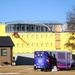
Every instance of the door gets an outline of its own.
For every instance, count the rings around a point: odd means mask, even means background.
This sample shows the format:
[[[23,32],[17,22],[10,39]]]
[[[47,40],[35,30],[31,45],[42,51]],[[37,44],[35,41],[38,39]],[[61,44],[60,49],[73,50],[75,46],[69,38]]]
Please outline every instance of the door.
[[[71,68],[70,67],[70,53],[67,53],[67,69]]]

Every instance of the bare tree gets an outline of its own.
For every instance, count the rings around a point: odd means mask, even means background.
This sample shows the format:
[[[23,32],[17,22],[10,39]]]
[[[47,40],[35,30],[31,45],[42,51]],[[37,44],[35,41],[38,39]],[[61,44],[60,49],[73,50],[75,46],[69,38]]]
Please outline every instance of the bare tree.
[[[75,50],[75,5],[72,10],[73,11],[69,11],[67,14],[67,28],[69,29],[66,29],[70,31],[69,36],[70,34],[69,38],[65,44],[65,48],[66,47],[70,50],[72,51]]]
[[[67,13],[67,21],[70,22],[71,22],[75,23],[75,5],[72,10]]]
[[[67,30],[70,31],[75,31],[75,6],[74,6],[71,11],[70,10],[67,14]]]

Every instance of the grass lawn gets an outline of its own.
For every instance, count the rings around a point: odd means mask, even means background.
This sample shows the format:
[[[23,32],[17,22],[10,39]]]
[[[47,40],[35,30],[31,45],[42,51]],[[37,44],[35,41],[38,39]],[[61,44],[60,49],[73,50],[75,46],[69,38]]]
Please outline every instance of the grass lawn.
[[[21,65],[19,66],[0,66],[0,75],[75,75],[75,70],[70,70],[64,71],[66,70],[62,71],[50,72],[41,72],[40,70],[34,71],[34,69],[33,65]]]

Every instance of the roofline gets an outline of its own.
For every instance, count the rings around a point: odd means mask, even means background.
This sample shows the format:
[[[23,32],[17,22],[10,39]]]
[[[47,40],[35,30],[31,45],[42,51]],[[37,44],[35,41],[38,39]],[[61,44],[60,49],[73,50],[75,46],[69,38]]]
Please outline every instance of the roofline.
[[[13,21],[9,22],[6,22],[6,24],[46,24],[46,23],[54,25],[57,24],[64,24],[62,23],[55,22],[49,21],[43,21],[45,22],[39,21]]]

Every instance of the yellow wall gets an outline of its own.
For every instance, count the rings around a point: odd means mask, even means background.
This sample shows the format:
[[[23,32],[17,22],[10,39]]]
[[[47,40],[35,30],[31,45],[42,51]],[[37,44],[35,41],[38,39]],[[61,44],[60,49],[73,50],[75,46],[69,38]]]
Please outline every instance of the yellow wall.
[[[23,40],[29,44],[29,46],[26,45],[21,39],[17,38],[16,39],[13,35],[12,37],[12,33],[8,33],[7,35],[11,37],[15,45],[13,49],[14,56],[16,53],[32,53],[36,50],[55,50],[55,34],[50,32],[49,33],[47,32],[45,33],[18,33]]]
[[[32,53],[36,50],[55,50],[55,34],[51,32],[39,32],[31,33],[33,32],[27,33],[18,33],[22,39],[28,43],[29,43],[29,46],[26,45],[23,41],[18,38],[14,38],[16,37],[12,36],[12,33],[6,33],[5,30],[5,24],[0,24],[0,36],[10,36],[15,45],[13,48],[13,54],[15,55],[17,53]]]
[[[2,23],[0,25],[0,36],[5,36],[5,25],[6,24]]]
[[[28,43],[29,43],[29,46],[26,45],[21,39],[17,38],[16,39],[13,35],[12,37],[12,33],[6,33],[5,30],[5,24],[0,24],[0,36],[10,36],[15,45],[13,48],[13,55],[15,55],[17,53],[32,53],[36,50],[56,50],[56,45],[60,45],[61,49],[60,47],[61,50],[66,50],[66,47],[65,49],[64,45],[67,41],[70,35],[70,33],[68,32],[64,32],[58,33],[58,35],[55,34],[57,33],[47,32],[32,32],[28,33],[30,32],[24,33],[18,33],[22,39]],[[59,44],[55,43],[58,41],[61,43]],[[72,52],[75,54],[75,51]]]
[[[69,36],[69,33],[67,32],[62,32],[61,34],[60,32],[61,38],[60,37],[61,41],[61,49],[67,50],[66,49],[64,45],[68,40]]]

